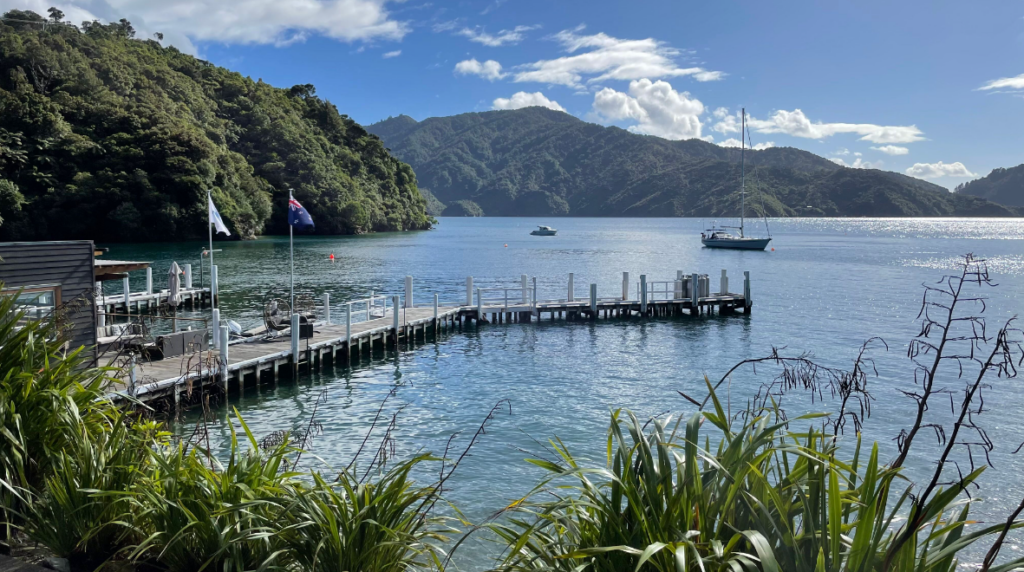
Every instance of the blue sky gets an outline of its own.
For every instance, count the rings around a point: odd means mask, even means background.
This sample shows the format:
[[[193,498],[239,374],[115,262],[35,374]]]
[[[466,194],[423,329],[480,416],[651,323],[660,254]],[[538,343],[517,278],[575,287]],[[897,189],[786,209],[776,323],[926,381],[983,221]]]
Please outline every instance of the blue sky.
[[[221,65],[281,87],[307,82],[357,121],[367,124],[403,112],[417,119],[536,104],[560,108],[580,118],[674,139],[697,137],[728,145],[737,143],[736,115],[743,106],[752,118],[751,133],[754,144],[798,147],[852,166],[867,166],[907,173],[950,187],[1000,168],[1024,163],[1024,2],[875,1],[751,2],[472,0],[243,0],[77,0],[58,4],[72,21],[128,17],[144,35],[162,31],[167,42]],[[55,2],[44,0],[0,0],[0,8],[21,7],[43,11]]]

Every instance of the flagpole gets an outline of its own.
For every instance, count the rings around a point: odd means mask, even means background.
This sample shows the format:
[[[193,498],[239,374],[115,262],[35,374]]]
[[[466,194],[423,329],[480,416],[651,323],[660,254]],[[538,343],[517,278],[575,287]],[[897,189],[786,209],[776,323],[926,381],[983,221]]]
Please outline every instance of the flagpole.
[[[294,305],[294,256],[293,233],[294,227],[289,221],[290,247],[290,307],[293,314],[295,310]],[[290,203],[293,197],[290,191],[289,196],[289,209],[291,208]]]
[[[211,271],[211,278],[213,274],[213,247],[212,238],[213,234],[212,229],[213,225],[212,216],[212,199],[211,190],[208,189],[208,220],[209,242],[209,256]],[[212,282],[211,285],[211,308],[216,308],[216,296],[214,292],[212,292]]]

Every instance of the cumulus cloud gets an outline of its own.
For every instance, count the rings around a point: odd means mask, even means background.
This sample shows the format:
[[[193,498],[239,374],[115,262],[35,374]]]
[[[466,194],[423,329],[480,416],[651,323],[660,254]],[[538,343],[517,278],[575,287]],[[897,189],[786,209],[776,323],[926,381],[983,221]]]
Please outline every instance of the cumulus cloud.
[[[466,37],[471,41],[492,47],[499,47],[507,44],[514,45],[518,43],[524,39],[524,32],[538,28],[540,26],[517,26],[511,30],[501,30],[498,34],[494,35],[486,33],[482,28],[463,28],[456,34]]]
[[[76,24],[86,21],[98,20],[105,22],[126,18],[131,21],[141,37],[148,37],[157,32],[164,33],[164,43],[174,45],[183,51],[197,53],[195,42],[216,42],[226,44],[255,44],[286,45],[304,40],[313,34],[343,41],[400,39],[409,31],[408,24],[392,19],[386,8],[387,0],[240,0],[232,3],[219,0],[164,0],[160,2],[105,0],[82,2],[74,0],[0,0],[0,13],[14,8],[32,10],[44,16],[51,5],[59,8],[67,15],[66,19]]]
[[[540,92],[529,93],[525,92],[517,92],[510,98],[498,98],[493,101],[492,109],[508,110],[517,109],[528,107],[539,106],[558,111],[565,111],[565,109],[555,101],[549,99]]]
[[[978,88],[978,90],[1000,90],[1004,89],[1013,90],[1024,90],[1024,74],[1016,76],[997,79],[986,82],[985,84]]]
[[[892,145],[886,145],[882,146],[876,147],[871,147],[871,149],[879,151],[889,155],[897,156],[901,155],[905,155],[909,153],[909,149],[905,147],[898,146]]]
[[[837,157],[833,157],[828,159],[835,163],[845,167],[863,169],[880,169],[884,163],[880,161],[875,162],[865,161],[861,158],[856,158],[852,163],[848,163],[841,158]]]
[[[867,141],[878,144],[901,143],[910,143],[923,140],[923,134],[915,125],[905,126],[887,126],[871,124],[835,123],[812,122],[799,108],[792,111],[778,110],[765,120],[760,120],[748,114],[747,123],[750,128],[762,133],[781,133],[796,137],[820,139],[843,133],[852,133],[861,135],[860,140]],[[723,117],[711,128],[715,130],[730,129],[739,122],[736,114]]]
[[[574,30],[563,30],[553,37],[569,55],[549,60],[543,60],[520,66],[514,74],[514,82],[536,82],[581,88],[585,77],[588,84],[611,80],[633,80],[691,76],[700,81],[712,81],[720,79],[725,75],[721,72],[710,71],[700,67],[681,67],[675,61],[683,52],[652,38],[636,40],[614,38],[606,34],[580,35],[581,27]]]
[[[382,55],[382,59],[383,58],[387,59],[397,57],[401,55],[401,50],[397,50],[393,51],[387,52]]]
[[[458,62],[455,67],[454,72],[460,75],[476,75],[488,80],[493,81],[506,77],[508,74],[503,72],[501,64],[494,60],[488,60],[484,62],[480,62],[475,59],[471,59]]]
[[[962,162],[955,162],[947,164],[940,161],[935,163],[916,163],[904,171],[907,175],[919,178],[927,179],[945,177],[976,177],[977,175],[969,171]]]
[[[717,144],[723,147],[734,147],[738,148],[741,147],[741,140],[734,138],[729,138]],[[767,141],[765,142],[759,143],[753,146],[752,149],[757,150],[761,150],[775,147],[775,143],[772,141]],[[750,149],[749,145],[747,148]]]
[[[595,94],[593,107],[599,116],[609,120],[629,120],[637,122],[627,129],[634,132],[653,135],[675,140],[701,137],[701,126],[700,116],[704,111],[704,105],[687,92],[677,92],[668,82],[660,81],[653,82],[647,78],[630,82],[628,95],[610,88],[604,88]]]

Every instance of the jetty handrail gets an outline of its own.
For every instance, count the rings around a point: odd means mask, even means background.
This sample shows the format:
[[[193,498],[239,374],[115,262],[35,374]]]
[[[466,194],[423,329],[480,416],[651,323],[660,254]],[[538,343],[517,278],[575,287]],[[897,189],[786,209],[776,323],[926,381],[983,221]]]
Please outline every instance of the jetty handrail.
[[[504,308],[512,307],[535,306],[535,288],[531,287],[524,288],[520,286],[515,287],[501,287],[477,288],[477,299],[478,305],[487,306],[500,306]]]
[[[686,284],[689,277],[686,277],[682,280],[660,281],[647,281],[647,292],[648,300],[671,300],[688,299],[686,288]],[[636,289],[640,290],[639,282]]]

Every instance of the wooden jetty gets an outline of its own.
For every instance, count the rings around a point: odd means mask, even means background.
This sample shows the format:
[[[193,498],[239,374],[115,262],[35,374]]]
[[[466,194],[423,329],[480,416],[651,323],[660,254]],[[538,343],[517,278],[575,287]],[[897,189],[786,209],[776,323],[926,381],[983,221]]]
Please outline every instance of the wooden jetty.
[[[107,260],[96,260],[96,268],[103,268],[106,273],[102,280],[121,279],[123,284],[122,292],[111,295],[104,295],[101,282],[97,280],[97,289],[95,297],[95,303],[100,314],[125,314],[150,312],[167,307],[169,290],[154,290],[153,274],[147,263]],[[211,305],[217,288],[217,265],[213,266],[210,288],[194,288],[192,282],[192,271],[191,264],[183,264],[183,278],[179,292],[180,307],[188,306],[191,310],[200,309]],[[146,269],[146,286],[143,292],[131,292],[127,271]]]
[[[604,319],[657,318],[680,316],[725,315],[741,312],[749,315],[752,309],[749,272],[744,272],[742,293],[730,293],[728,277],[723,269],[718,291],[711,292],[709,276],[678,272],[675,280],[650,282],[644,274],[635,284],[624,272],[621,294],[600,297],[597,284],[590,284],[587,296],[578,296],[574,288],[574,276],[570,274],[565,298],[538,299],[537,280],[523,275],[518,286],[474,288],[473,277],[467,278],[465,300],[441,302],[435,293],[431,304],[415,304],[412,277],[406,277],[404,295],[378,296],[344,303],[344,324],[332,323],[330,296],[323,295],[323,320],[314,323],[311,337],[301,338],[300,317],[293,313],[291,327],[278,335],[230,341],[227,326],[215,326],[211,348],[196,348],[185,356],[150,362],[131,362],[121,392],[144,402],[167,400],[180,407],[183,394],[188,401],[197,385],[226,394],[244,390],[246,383],[277,382],[282,374],[292,378],[301,370],[321,369],[326,363],[350,364],[377,350],[394,349],[470,324],[527,323],[542,319],[574,321]]]

